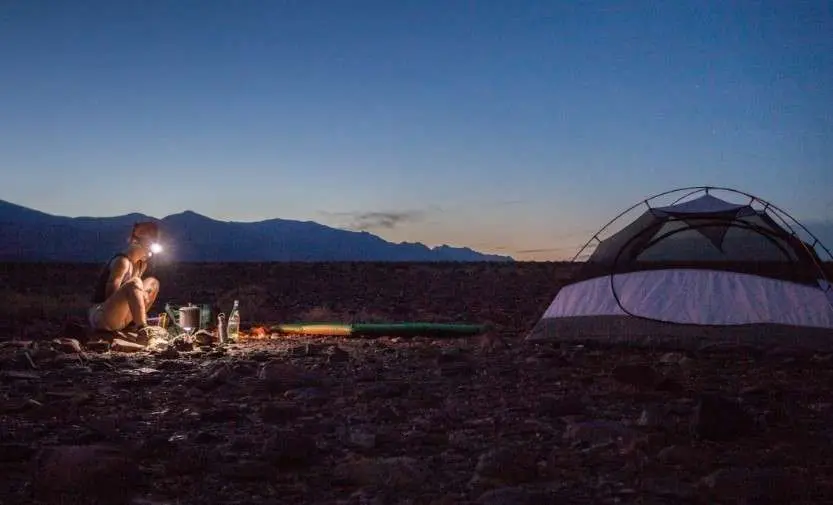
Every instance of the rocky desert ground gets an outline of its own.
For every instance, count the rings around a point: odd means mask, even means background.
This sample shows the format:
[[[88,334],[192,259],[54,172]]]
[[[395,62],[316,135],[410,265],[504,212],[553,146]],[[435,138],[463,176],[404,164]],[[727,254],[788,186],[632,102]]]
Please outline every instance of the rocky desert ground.
[[[210,303],[225,311],[239,298],[247,337],[231,345],[181,340],[145,348],[132,342],[104,341],[79,329],[74,318],[82,317],[98,265],[0,265],[0,332],[0,504],[351,504],[398,505],[503,504],[784,504],[833,503],[831,354],[754,353],[745,347],[705,346],[696,352],[560,344],[532,345],[522,341],[571,270],[568,265],[553,263],[512,264],[366,264],[168,265],[154,269],[163,284],[159,303]],[[482,336],[455,339],[383,337],[372,339],[271,336],[270,324],[314,319],[344,321],[488,322],[491,330]]]

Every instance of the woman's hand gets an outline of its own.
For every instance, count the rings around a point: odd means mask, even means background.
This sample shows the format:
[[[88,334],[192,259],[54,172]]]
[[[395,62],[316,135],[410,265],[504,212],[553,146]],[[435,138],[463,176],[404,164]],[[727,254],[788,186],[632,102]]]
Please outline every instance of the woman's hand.
[[[141,279],[143,276],[147,268],[147,263],[143,260],[139,259],[136,263],[134,273],[135,271],[135,276]]]

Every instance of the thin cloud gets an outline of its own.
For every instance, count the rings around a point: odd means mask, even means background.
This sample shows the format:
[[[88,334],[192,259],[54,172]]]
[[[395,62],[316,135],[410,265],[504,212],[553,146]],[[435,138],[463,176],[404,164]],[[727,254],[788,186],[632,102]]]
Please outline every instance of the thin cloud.
[[[365,230],[376,229],[392,229],[402,224],[418,221],[422,218],[422,213],[418,211],[405,211],[403,212],[371,212],[359,214],[354,217],[354,221],[351,227],[355,229]]]
[[[345,227],[353,230],[366,231],[384,229],[389,230],[403,224],[416,222],[422,220],[424,216],[424,211],[411,210],[407,211],[383,211],[361,212],[322,212],[320,213],[332,217],[339,218],[345,221]]]

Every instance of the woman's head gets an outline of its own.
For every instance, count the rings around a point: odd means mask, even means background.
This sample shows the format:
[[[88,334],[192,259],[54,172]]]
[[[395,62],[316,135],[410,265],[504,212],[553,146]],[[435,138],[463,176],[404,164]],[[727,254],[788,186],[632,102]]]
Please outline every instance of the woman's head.
[[[142,222],[134,224],[129,240],[129,244],[138,246],[146,250],[149,257],[153,251],[153,246],[158,244],[161,235],[158,225],[154,222]]]

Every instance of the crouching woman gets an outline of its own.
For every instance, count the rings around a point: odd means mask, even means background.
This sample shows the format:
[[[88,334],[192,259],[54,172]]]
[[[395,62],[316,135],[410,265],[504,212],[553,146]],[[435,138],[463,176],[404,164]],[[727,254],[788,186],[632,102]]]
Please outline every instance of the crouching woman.
[[[131,323],[141,339],[148,340],[162,329],[147,324],[148,309],[154,304],[160,289],[159,281],[153,277],[143,278],[150,258],[162,248],[158,245],[159,233],[158,225],[152,222],[136,223],[129,238],[127,247],[110,258],[101,271],[95,285],[91,306],[88,312],[89,323],[94,330],[115,331],[125,330]]]

